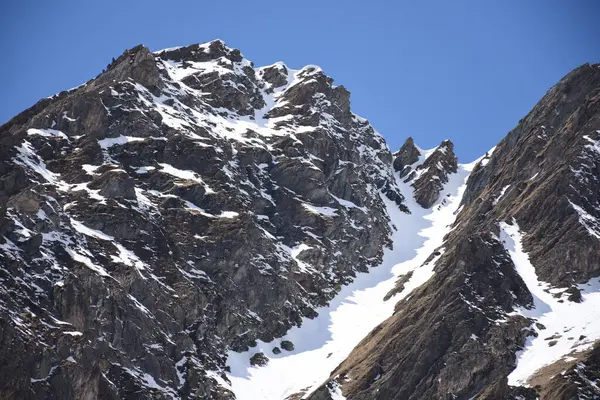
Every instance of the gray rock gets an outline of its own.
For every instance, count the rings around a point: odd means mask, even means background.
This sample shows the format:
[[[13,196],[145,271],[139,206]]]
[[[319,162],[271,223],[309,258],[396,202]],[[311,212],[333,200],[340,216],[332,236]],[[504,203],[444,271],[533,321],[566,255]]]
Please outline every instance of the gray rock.
[[[412,137],[408,137],[403,145],[398,152],[394,153],[394,160],[393,165],[395,170],[401,172],[401,177],[405,176],[409,173],[404,170],[411,165],[417,162],[421,154],[417,148]]]
[[[449,174],[457,172],[457,158],[453,151],[453,143],[448,140],[444,140],[436,149],[424,162],[416,168],[422,172],[416,180],[411,184],[415,188],[414,197],[418,204],[425,208],[430,208],[439,198],[445,183],[447,183]]]
[[[250,359],[250,364],[254,366],[264,366],[268,364],[269,359],[261,352],[257,353],[255,353]]]
[[[285,341],[281,341],[280,345],[282,349],[286,350],[287,351],[293,351],[295,347],[294,348],[294,344],[290,341],[284,340]]]
[[[29,189],[25,189],[14,196],[7,202],[6,206],[10,208],[15,208],[17,211],[27,213],[36,213],[40,208],[40,203],[42,199],[40,195],[34,191]]]
[[[134,180],[123,170],[110,170],[101,174],[100,176],[96,178],[88,185],[90,189],[99,189],[99,194],[109,198],[116,198],[135,199],[136,197]]]
[[[582,381],[597,379],[600,369],[598,345],[571,363],[559,362],[545,367],[533,376],[528,388],[507,386],[507,377],[514,368],[517,351],[523,350],[528,336],[537,335],[533,320],[511,314],[516,307],[533,307],[533,297],[516,271],[509,255],[498,239],[498,221],[516,221],[524,234],[523,246],[540,280],[568,290],[562,301],[580,301],[580,295],[572,283],[582,283],[600,274],[596,260],[600,243],[589,230],[597,229],[599,198],[598,157],[589,146],[591,140],[598,140],[600,77],[597,66],[584,65],[570,73],[547,93],[533,109],[473,171],[468,180],[460,211],[451,232],[446,236],[431,279],[396,305],[394,315],[371,332],[332,373],[330,378],[309,399],[321,399],[328,392],[327,385],[345,374],[353,378],[341,384],[344,396],[353,400],[399,398],[422,399],[440,398],[515,399],[557,399],[594,397],[598,394]],[[439,179],[454,168],[453,157],[446,151],[418,167],[424,173],[412,183],[422,206],[430,206],[439,193],[437,187],[426,184],[426,175],[437,162],[441,163]],[[571,203],[586,211],[591,226],[583,226]],[[385,370],[385,378],[373,383],[372,372],[376,367]],[[500,201],[496,201],[508,184],[512,190],[506,190]],[[551,336],[548,345],[555,345],[558,338]],[[405,283],[400,278],[396,291]]]

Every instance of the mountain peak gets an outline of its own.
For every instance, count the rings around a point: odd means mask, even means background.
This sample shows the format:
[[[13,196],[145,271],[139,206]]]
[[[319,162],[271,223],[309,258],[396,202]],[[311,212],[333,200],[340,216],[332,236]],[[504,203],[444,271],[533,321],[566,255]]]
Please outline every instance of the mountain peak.
[[[444,139],[440,144],[436,149],[436,150],[445,151],[445,149],[448,149],[449,151],[453,151],[454,147],[454,145],[452,141],[448,139]]]
[[[425,160],[422,164],[418,165],[416,169],[417,178],[412,182],[415,189],[414,194],[416,202],[425,208],[429,208],[437,201],[444,186],[449,181],[449,175],[457,172],[458,168],[458,160],[454,152],[454,144],[449,140],[444,140]]]
[[[240,62],[243,60],[243,56],[239,49],[228,47],[223,40],[217,39],[212,41],[204,43],[194,44],[186,46],[169,48],[157,51],[154,54],[164,59],[168,59],[177,62],[185,61],[190,62],[205,62],[211,60],[216,60],[223,57],[233,62]]]
[[[420,156],[422,155],[419,149],[415,144],[413,138],[409,136],[405,141],[401,148],[394,154],[394,160],[393,164],[394,168],[397,172],[400,172],[400,176],[404,177],[408,175],[410,171],[410,166],[418,161]]]
[[[290,79],[290,71],[286,65],[282,62],[278,62],[271,65],[258,68],[258,76],[264,80],[270,86],[266,89],[270,94],[276,89],[288,84]]]
[[[130,398],[243,400],[296,398],[347,399],[535,398],[558,387],[591,399],[597,392],[594,382],[600,373],[597,323],[600,240],[600,73],[586,64],[559,82],[497,147],[475,164],[459,165],[450,139],[429,150],[421,150],[410,136],[394,155],[370,123],[351,112],[350,93],[314,64],[293,70],[281,62],[256,69],[239,51],[219,40],[152,52],[142,45],[125,51],[102,74],[78,88],[44,99],[0,128],[0,359],[8,363],[0,371],[0,398]]]

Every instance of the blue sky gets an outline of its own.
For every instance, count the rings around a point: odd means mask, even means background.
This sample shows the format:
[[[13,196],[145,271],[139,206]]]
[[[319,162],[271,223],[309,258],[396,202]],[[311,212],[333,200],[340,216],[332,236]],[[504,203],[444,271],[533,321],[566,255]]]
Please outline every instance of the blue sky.
[[[293,69],[308,64],[318,64],[332,77],[351,91],[353,111],[370,120],[394,150],[399,147],[407,136],[413,136],[420,147],[433,147],[446,138],[453,140],[460,160],[471,161],[496,144],[565,73],[585,62],[600,62],[600,2],[594,0],[412,1],[351,1],[305,0],[301,2],[269,1],[80,1],[24,1],[6,0],[0,6],[0,88],[0,124],[42,98],[83,83],[98,74],[113,57],[142,42],[153,50],[208,41],[218,38],[239,49],[258,66],[282,60]]]

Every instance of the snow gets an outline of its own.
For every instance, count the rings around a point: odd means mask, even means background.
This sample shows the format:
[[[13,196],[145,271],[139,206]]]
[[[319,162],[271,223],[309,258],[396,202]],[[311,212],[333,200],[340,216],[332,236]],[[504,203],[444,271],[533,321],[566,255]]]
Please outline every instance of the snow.
[[[15,161],[18,164],[31,169],[42,177],[47,182],[57,186],[61,190],[68,190],[68,184],[58,179],[60,175],[52,172],[47,169],[45,164],[42,160],[36,153],[30,142],[24,140],[20,146],[15,146],[18,152]]]
[[[239,216],[239,213],[234,211],[225,211],[221,212],[222,213],[217,216],[220,218],[228,218],[230,219]]]
[[[95,190],[88,188],[88,186],[89,182],[85,182],[83,183],[77,184],[70,187],[69,190],[74,192],[83,190],[87,192],[88,196],[92,199],[97,200],[102,203],[106,203],[106,198],[99,194],[100,190],[100,189]],[[64,210],[68,209],[67,208],[67,205],[66,204]]]
[[[226,388],[230,388],[231,386],[226,380],[222,378],[222,377],[219,372],[213,371],[206,371],[206,376],[215,379],[219,385]]]
[[[79,336],[82,336],[83,334],[82,332],[76,331],[66,331],[61,333],[75,337]]]
[[[115,238],[100,231],[89,228],[82,224],[82,223],[71,218],[71,224],[75,230],[87,236],[106,241],[110,241],[116,248],[119,254],[110,256],[112,260],[126,265],[135,267],[142,278],[143,277],[140,271],[146,269],[144,262],[139,259],[135,254],[116,241]]]
[[[595,140],[589,137],[588,135],[584,135],[583,137],[586,141],[590,143],[591,144],[586,145],[585,147],[595,152],[596,153],[600,154],[600,140]],[[600,130],[595,132],[600,133]]]
[[[426,169],[420,168],[425,162],[438,148],[438,147],[425,150],[421,148],[415,144],[415,148],[418,150],[419,154],[417,161],[410,165],[411,169],[414,173],[413,177],[410,181],[416,181],[424,174],[430,169],[428,168]]]
[[[52,129],[39,129],[31,128],[27,130],[27,134],[30,135],[38,135],[46,137],[59,137],[64,139],[69,140],[66,134],[58,130]]]
[[[179,198],[185,205],[186,209],[192,212],[197,212],[202,215],[209,218],[226,218],[230,219],[235,218],[240,214],[234,211],[222,211],[219,215],[215,215],[210,213],[191,202],[180,198],[177,196],[169,194],[164,194],[158,191],[154,190],[149,190],[145,192],[153,196],[164,198]],[[144,195],[142,189],[136,188],[136,194],[140,207],[147,210],[154,206],[153,205],[149,198]]]
[[[127,294],[127,296],[141,312],[147,315],[152,315],[152,313],[140,302],[132,295],[131,294]]]
[[[234,74],[233,70],[221,65],[224,62],[230,61],[225,58],[218,58],[220,59],[208,60],[203,62],[191,61],[186,61],[185,63],[172,61],[164,61],[170,66],[169,73],[172,78],[178,81],[181,81],[190,75],[202,75],[215,72],[220,75]]]
[[[154,52],[154,54],[160,55],[160,54],[165,52],[169,52],[183,48],[183,46],[176,46],[168,48],[167,48]]]
[[[439,202],[430,209],[424,209],[414,201],[410,184],[402,183],[400,177],[396,177],[412,214],[401,213],[396,204],[381,195],[393,224],[398,228],[392,235],[393,249],[385,249],[382,264],[366,273],[360,273],[350,285],[344,287],[328,306],[317,310],[319,314],[315,319],[304,319],[301,327],[293,327],[284,337],[269,343],[259,341],[257,346],[244,353],[229,352],[228,361],[231,371],[228,376],[238,400],[262,399],[267,400],[280,400],[307,387],[306,393],[310,393],[328,378],[330,373],[371,330],[393,314],[395,304],[400,300],[408,297],[413,290],[426,282],[434,273],[435,260],[423,266],[424,261],[442,244],[444,235],[448,232],[455,218],[454,213],[460,202],[468,175],[475,164],[459,165],[459,173],[451,175]],[[387,301],[383,301],[384,296],[395,287],[396,279],[410,272],[412,276],[406,284],[404,290]],[[265,367],[250,367],[249,358],[259,350],[271,359]],[[279,345],[279,340],[291,340],[295,346],[292,352],[282,351],[279,355],[272,354],[272,348]],[[300,245],[293,250],[296,255],[305,248]],[[319,213],[324,213],[321,209],[305,204],[306,209],[316,208]],[[341,391],[334,394],[341,400]],[[334,213],[330,208],[329,215]]]
[[[135,190],[138,207],[143,211],[149,211],[154,205],[149,198],[145,195],[143,190],[137,187],[136,186]]]
[[[101,148],[105,150],[115,145],[122,145],[131,142],[135,142],[144,141],[145,138],[126,136],[121,135],[115,138],[108,138],[100,140],[98,142]]]
[[[46,381],[54,375],[55,371],[58,367],[58,366],[54,365],[56,366],[52,366],[49,371],[47,376],[44,378],[30,378],[30,382],[33,383],[41,382]]]
[[[87,174],[94,176],[92,175],[99,175],[99,174],[95,172],[101,166],[97,166],[88,164],[84,164],[83,163],[82,168]]]
[[[496,205],[501,199],[504,195],[506,191],[510,188],[511,185],[507,185],[503,187],[498,197],[495,198],[493,202],[493,205]]]
[[[155,170],[155,167],[151,166],[145,166],[138,168],[135,172],[139,174],[145,174],[151,171]]]
[[[481,163],[481,167],[485,167],[488,163],[491,158],[492,155],[496,149],[496,146],[494,146],[485,154],[478,159],[474,161],[475,163],[479,162]]]
[[[152,375],[138,370],[120,366],[124,370],[133,377],[137,378],[140,383],[144,386],[151,389],[159,391],[166,396],[172,399],[176,399],[180,397],[176,393],[173,389],[167,386],[163,387],[158,384]],[[118,365],[120,364],[114,363],[112,365]]]
[[[314,206],[310,204],[306,203],[302,203],[303,207],[309,211],[313,213],[318,214],[325,216],[332,216],[330,217],[336,216],[337,209],[329,207],[322,207]]]
[[[310,265],[303,261],[298,258],[299,254],[306,250],[313,248],[303,243],[299,245],[292,248],[288,247],[289,246],[281,245],[281,246],[285,251],[289,253],[291,257],[297,264],[301,272],[306,272],[314,270]]]
[[[508,383],[512,386],[527,385],[527,380],[539,369],[592,347],[594,341],[600,339],[600,283],[597,278],[578,286],[582,293],[582,303],[575,303],[568,300],[554,297],[550,286],[547,282],[540,281],[527,253],[523,252],[522,239],[523,235],[520,231],[518,225],[513,221],[512,225],[502,222],[500,226],[500,238],[511,258],[517,271],[533,296],[534,302],[533,308],[515,310],[519,314],[534,319],[546,328],[541,330],[534,324],[531,328],[536,330],[538,337],[529,336],[524,350],[517,353],[516,367],[508,377]],[[551,340],[557,343],[552,346],[548,346]],[[581,335],[586,337],[580,340]]]
[[[286,101],[280,101],[284,91],[305,78],[299,76],[302,71],[288,69],[287,84],[277,88],[271,93],[266,92],[268,85],[259,89],[266,105],[260,110],[256,110],[252,116],[241,116],[234,114],[229,110],[212,108],[206,109],[189,107],[179,101],[175,95],[187,96],[192,95],[200,100],[210,94],[191,88],[181,82],[186,77],[192,74],[216,73],[222,76],[231,74],[244,75],[243,68],[252,66],[248,60],[243,59],[239,62],[232,62],[222,56],[219,60],[210,60],[203,62],[189,62],[183,63],[171,60],[160,59],[160,64],[174,82],[180,82],[180,87],[171,86],[167,92],[172,96],[164,95],[156,98],[142,86],[137,84],[136,89],[145,97],[152,100],[155,108],[161,115],[165,124],[179,130],[186,131],[190,137],[201,138],[193,133],[193,126],[210,127],[210,131],[228,139],[244,142],[251,142],[256,146],[258,140],[245,136],[249,129],[264,137],[285,135],[297,140],[294,134],[300,128],[296,127],[292,129],[285,126],[278,126],[277,122],[294,117],[290,115],[270,119],[264,117],[271,110],[284,105]],[[257,76],[262,76],[262,68],[255,69]],[[168,58],[168,53],[163,56]]]
[[[62,117],[63,119],[68,121],[69,122],[74,122],[78,119],[75,118],[72,118],[68,116],[68,112],[67,111],[63,111]]]
[[[163,168],[159,171],[184,180],[191,180],[200,183],[205,186],[206,193],[214,193],[214,190],[211,189],[205,184],[200,175],[190,170],[181,170],[176,168],[169,164],[163,163],[158,164]]]
[[[102,276],[110,276],[104,268],[93,263],[91,259],[87,256],[82,254],[76,250],[72,249],[68,247],[66,249],[67,253],[71,256],[73,260],[82,263],[92,270],[93,270]]]
[[[346,400],[346,399],[343,395],[340,386],[336,382],[332,383],[333,387],[328,390],[331,398],[331,400]]]
[[[107,235],[100,231],[89,228],[82,224],[82,223],[71,218],[70,221],[74,229],[83,234],[87,236],[93,237],[102,240],[111,241],[115,239],[111,236]]]
[[[581,207],[575,204],[570,200],[568,200],[570,205],[573,207],[578,214],[579,218],[579,222],[584,226],[590,235],[600,240],[600,221],[585,210]]]
[[[347,208],[355,208],[360,210],[366,214],[369,210],[365,207],[360,207],[358,206],[354,203],[350,201],[339,198],[333,195],[331,196],[341,205]]]

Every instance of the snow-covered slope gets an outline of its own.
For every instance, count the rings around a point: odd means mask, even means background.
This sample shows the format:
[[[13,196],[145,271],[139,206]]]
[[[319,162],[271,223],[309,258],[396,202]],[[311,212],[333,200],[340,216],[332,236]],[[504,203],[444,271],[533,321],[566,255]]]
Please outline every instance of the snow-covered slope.
[[[328,306],[317,310],[319,314],[315,319],[304,321],[301,327],[292,328],[284,337],[268,343],[262,342],[245,353],[229,353],[228,362],[231,370],[228,376],[232,384],[232,390],[240,400],[251,399],[280,400],[295,394],[309,394],[328,377],[330,373],[373,328],[392,315],[396,302],[409,296],[414,289],[428,280],[433,273],[434,259],[426,262],[428,257],[441,246],[445,234],[451,229],[469,172],[475,163],[459,166],[458,172],[450,175],[450,180],[444,187],[442,199],[431,209],[424,209],[412,199],[412,187],[398,179],[401,191],[408,200],[406,204],[411,214],[402,213],[396,205],[383,197],[393,226],[392,246],[385,251],[382,263],[367,274],[360,274],[353,283],[343,288]],[[260,367],[251,367],[248,362],[251,356],[259,351],[270,358],[269,365]],[[273,355],[273,350],[283,340],[293,341],[295,347],[293,351]],[[396,281],[402,277],[408,277],[402,291],[386,297],[394,288]],[[436,150],[422,152],[425,156],[422,161]]]
[[[532,327],[535,331],[535,336],[529,336],[525,348],[517,354],[516,368],[508,377],[508,384],[514,386],[527,385],[532,375],[544,367],[563,359],[567,362],[578,360],[573,356],[592,347],[600,336],[600,280],[596,278],[578,286],[582,293],[581,302],[572,302],[567,299],[569,294],[565,292],[566,288],[552,288],[548,283],[540,281],[522,245],[522,235],[515,221],[512,225],[502,222],[500,238],[510,255],[517,270],[533,297],[533,308],[519,308],[518,313],[535,320]]]

